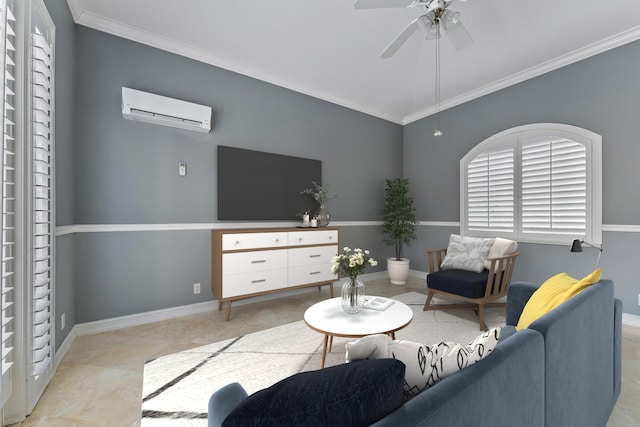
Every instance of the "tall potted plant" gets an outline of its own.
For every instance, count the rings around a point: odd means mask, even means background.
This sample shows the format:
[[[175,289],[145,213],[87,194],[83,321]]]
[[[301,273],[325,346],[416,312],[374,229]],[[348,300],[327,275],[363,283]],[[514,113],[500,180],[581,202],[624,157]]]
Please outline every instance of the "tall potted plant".
[[[403,258],[403,244],[410,245],[411,241],[416,240],[416,231],[418,222],[416,218],[416,211],[413,202],[413,198],[408,195],[409,189],[409,180],[405,178],[386,179],[385,202],[383,210],[384,232],[387,236],[384,243],[395,248],[395,258],[387,258],[387,268],[390,278],[392,284],[404,285],[408,276],[409,270],[409,259]]]

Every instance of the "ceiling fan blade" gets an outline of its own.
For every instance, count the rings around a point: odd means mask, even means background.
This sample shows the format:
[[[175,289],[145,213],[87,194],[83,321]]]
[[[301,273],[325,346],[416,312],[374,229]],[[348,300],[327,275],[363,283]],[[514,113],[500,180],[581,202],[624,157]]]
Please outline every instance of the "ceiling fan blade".
[[[390,8],[409,7],[413,5],[417,2],[414,0],[354,0],[354,9],[365,9],[386,8]]]
[[[415,18],[384,50],[379,57],[385,58],[389,58],[395,54],[397,50],[401,47],[418,28],[419,26],[419,22],[422,16]]]
[[[473,43],[473,39],[464,26],[460,20],[458,19],[456,23],[445,27],[446,28],[445,33],[449,39],[456,51],[460,51],[465,49],[469,47]]]

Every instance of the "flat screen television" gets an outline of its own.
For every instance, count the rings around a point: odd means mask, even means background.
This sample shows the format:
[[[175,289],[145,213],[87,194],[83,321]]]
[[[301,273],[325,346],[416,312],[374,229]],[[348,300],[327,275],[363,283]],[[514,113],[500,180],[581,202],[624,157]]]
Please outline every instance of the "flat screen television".
[[[311,182],[322,184],[322,161],[224,146],[218,146],[218,220],[302,220],[295,214],[312,213],[316,206],[311,196],[298,194],[303,190],[312,187]]]

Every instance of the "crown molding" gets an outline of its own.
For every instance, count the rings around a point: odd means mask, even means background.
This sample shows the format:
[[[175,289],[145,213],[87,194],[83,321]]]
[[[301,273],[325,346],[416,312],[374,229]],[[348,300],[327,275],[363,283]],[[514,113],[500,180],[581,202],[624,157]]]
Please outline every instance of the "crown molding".
[[[148,31],[114,20],[108,19],[85,10],[80,0],[67,0],[72,10],[72,14],[76,23],[87,27],[185,57],[259,80],[338,105],[369,115],[398,124],[403,124],[403,119],[369,107],[308,87],[291,83],[272,75],[265,71],[237,63],[227,58],[214,55],[209,52],[158,34]]]
[[[67,0],[67,3],[73,18],[76,23],[78,23],[85,11],[84,4],[82,0]]]
[[[264,70],[256,69],[210,53],[206,51],[148,31],[140,29],[118,21],[108,19],[86,11],[82,0],[67,0],[75,22],[84,26],[156,48],[259,80],[338,105],[369,115],[401,125],[406,125],[434,114],[435,105],[401,118],[306,86],[293,84],[268,73]],[[440,107],[440,111],[451,108],[568,65],[636,40],[640,39],[640,25],[629,30],[561,56],[463,94],[443,101]]]
[[[440,111],[457,106],[497,91],[544,74],[623,45],[640,39],[640,25],[627,31],[600,41],[579,49],[567,54],[517,73],[456,97],[451,98],[441,103]],[[429,116],[435,114],[435,106],[432,106],[415,113],[404,117],[402,124],[405,125]]]

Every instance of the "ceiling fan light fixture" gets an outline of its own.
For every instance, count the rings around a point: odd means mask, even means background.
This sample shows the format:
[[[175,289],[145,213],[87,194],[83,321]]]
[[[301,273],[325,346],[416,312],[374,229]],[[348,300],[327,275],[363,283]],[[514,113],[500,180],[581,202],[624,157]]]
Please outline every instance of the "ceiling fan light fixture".
[[[460,21],[460,13],[447,10],[444,10],[441,16],[441,19],[444,24],[444,27],[446,31],[450,30],[457,25]]]
[[[428,34],[431,29],[433,25],[433,20],[428,14],[424,15],[423,15],[418,19],[417,23],[420,28],[426,33]]]

